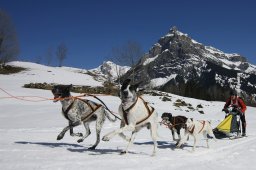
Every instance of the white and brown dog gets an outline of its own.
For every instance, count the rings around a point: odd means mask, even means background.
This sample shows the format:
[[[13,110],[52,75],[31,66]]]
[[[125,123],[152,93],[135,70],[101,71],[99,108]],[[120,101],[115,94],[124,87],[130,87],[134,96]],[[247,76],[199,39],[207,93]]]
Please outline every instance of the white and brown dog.
[[[89,136],[91,132],[89,127],[89,123],[93,121],[96,121],[96,139],[97,137],[95,144],[88,149],[95,149],[98,144],[100,141],[100,133],[106,116],[110,121],[114,122],[117,119],[112,119],[109,115],[104,106],[93,101],[77,98],[73,98],[70,93],[70,89],[72,88],[72,85],[57,85],[53,87],[52,92],[54,96],[55,102],[60,101],[62,105],[62,113],[64,117],[68,120],[69,124],[69,125],[65,127],[59,135],[58,134],[57,140],[61,140],[64,136],[67,131],[70,130],[70,134],[71,136],[75,136],[82,137],[76,142],[82,142],[85,138]],[[83,124],[86,130],[84,135],[81,133],[74,133],[72,128],[81,124]]]
[[[154,108],[148,105],[141,97],[137,96],[137,89],[139,85],[139,84],[134,85],[130,85],[130,79],[128,79],[123,82],[121,89],[120,95],[122,103],[119,107],[119,113],[122,118],[121,123],[120,129],[115,130],[105,135],[102,140],[107,141],[108,141],[113,137],[118,134],[123,138],[129,142],[125,150],[120,153],[127,153],[128,151],[128,147],[133,143],[135,136],[136,132],[138,132],[142,127],[146,127],[151,130],[151,135],[154,145],[153,151],[153,155],[155,155],[157,147],[157,132],[158,118],[157,113]],[[124,135],[125,134],[122,133],[126,131],[128,131],[132,132],[131,138]]]
[[[189,135],[192,135],[194,138],[194,143],[192,151],[194,151],[198,140],[199,135],[202,134],[206,140],[207,146],[209,149],[209,145],[208,138],[213,138],[216,142],[216,139],[213,133],[212,128],[209,122],[204,120],[193,120],[190,118],[188,118],[186,122],[186,127],[185,134],[182,139],[178,142],[177,147],[180,148],[181,146],[185,141]]]

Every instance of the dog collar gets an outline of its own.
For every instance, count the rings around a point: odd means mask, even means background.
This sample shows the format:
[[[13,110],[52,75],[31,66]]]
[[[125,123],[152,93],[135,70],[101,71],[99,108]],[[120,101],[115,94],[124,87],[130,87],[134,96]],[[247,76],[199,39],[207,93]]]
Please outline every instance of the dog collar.
[[[136,102],[132,104],[128,109],[124,110],[124,109],[122,106],[123,116],[126,124],[128,125],[128,120],[127,116],[129,112],[136,104],[138,100],[138,98],[139,98],[143,101],[144,105],[146,108],[148,112],[148,116],[145,118],[136,123],[136,125],[141,123],[150,117],[152,113],[153,113],[155,109],[152,107],[151,106],[152,110],[150,111],[147,101],[146,103],[143,98],[139,97],[137,97],[136,101],[134,101]]]

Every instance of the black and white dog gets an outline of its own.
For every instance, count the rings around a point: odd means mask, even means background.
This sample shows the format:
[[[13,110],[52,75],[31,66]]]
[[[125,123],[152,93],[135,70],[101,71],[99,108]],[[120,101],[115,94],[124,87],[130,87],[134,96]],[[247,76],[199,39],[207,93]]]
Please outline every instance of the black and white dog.
[[[173,140],[176,141],[177,141],[181,140],[180,131],[182,128],[185,129],[185,124],[187,120],[187,117],[183,116],[172,116],[172,114],[170,113],[164,112],[166,113],[163,113],[161,117],[162,119],[161,124],[163,124],[167,126],[168,126],[168,127],[171,131]],[[175,139],[175,131],[178,135],[178,138],[180,139]]]
[[[103,138],[104,141],[108,141],[114,136],[118,134],[123,138],[129,142],[126,148],[122,153],[127,153],[128,151],[128,147],[133,143],[135,136],[136,132],[138,132],[141,128],[146,127],[148,127],[151,131],[151,135],[154,145],[153,151],[153,155],[155,155],[157,147],[157,128],[158,120],[157,113],[154,108],[148,105],[142,98],[137,96],[137,91],[139,84],[131,85],[130,83],[131,79],[128,79],[123,82],[121,89],[120,96],[122,101],[119,107],[119,113],[122,118],[121,122],[121,126],[120,129],[115,130],[105,135]],[[131,138],[127,137],[122,133],[126,131],[128,131],[132,132]]]
[[[72,88],[72,85],[57,85],[53,87],[52,92],[54,96],[55,102],[60,101],[62,105],[62,113],[67,120],[69,121],[69,125],[63,129],[61,133],[58,135],[57,140],[61,140],[64,136],[67,131],[70,130],[70,134],[71,136],[75,136],[82,137],[76,142],[82,142],[85,138],[89,136],[91,132],[90,133],[89,123],[93,121],[96,121],[96,143],[91,147],[88,149],[95,149],[98,144],[100,141],[100,133],[106,116],[110,121],[114,122],[117,119],[111,119],[108,113],[103,106],[92,101],[78,98],[73,98],[70,93],[70,89]],[[85,132],[84,137],[82,133],[73,133],[73,127],[74,127],[79,125],[83,123],[86,131]]]

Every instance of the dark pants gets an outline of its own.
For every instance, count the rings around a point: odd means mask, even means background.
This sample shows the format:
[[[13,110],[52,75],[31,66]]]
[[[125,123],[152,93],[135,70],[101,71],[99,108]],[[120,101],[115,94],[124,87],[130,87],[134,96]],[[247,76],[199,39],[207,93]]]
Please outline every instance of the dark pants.
[[[246,124],[245,113],[241,114],[240,115],[240,116],[242,124],[242,133],[246,133]]]

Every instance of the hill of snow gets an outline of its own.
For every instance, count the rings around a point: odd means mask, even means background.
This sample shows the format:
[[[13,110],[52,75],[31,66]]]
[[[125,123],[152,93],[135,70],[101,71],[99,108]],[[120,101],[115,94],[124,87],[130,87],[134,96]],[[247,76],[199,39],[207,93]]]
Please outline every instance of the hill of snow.
[[[53,67],[27,62],[21,62],[15,61],[17,62],[11,62],[7,64],[15,66],[26,68],[28,69],[17,74],[10,75],[2,75],[7,79],[13,79],[11,80],[18,83],[20,82],[24,83],[19,85],[23,85],[27,83],[42,83],[47,82],[45,83],[64,84],[84,85],[97,86],[102,86],[102,82],[97,81],[90,75],[89,75],[87,70],[68,67]]]
[[[50,91],[46,90],[30,89],[22,88],[22,85],[31,82],[40,82],[89,85],[93,86],[102,84],[87,75],[85,70],[64,67],[64,68],[47,67],[35,64],[20,62],[14,62],[11,64],[25,67],[29,69],[20,73],[8,75],[0,75],[0,106],[1,110],[0,117],[0,155],[1,169],[8,170],[16,170],[20,169],[35,170],[51,169],[66,170],[74,169],[79,170],[110,170],[114,169],[131,170],[140,170],[181,169],[198,170],[211,169],[226,170],[245,169],[250,170],[255,169],[256,149],[256,108],[248,107],[246,112],[248,137],[235,140],[226,140],[210,141],[210,149],[206,149],[206,144],[204,139],[200,138],[195,152],[191,152],[193,141],[192,137],[187,143],[187,146],[182,149],[173,149],[176,142],[172,141],[170,130],[163,126],[158,127],[159,138],[157,155],[153,157],[150,156],[153,148],[149,132],[146,128],[141,130],[136,136],[134,145],[130,147],[130,153],[123,155],[119,155],[120,151],[126,147],[127,142],[117,136],[108,142],[101,141],[96,150],[88,150],[87,148],[95,142],[95,123],[91,123],[91,135],[81,143],[76,142],[77,138],[70,136],[68,132],[60,142],[56,140],[57,136],[60,132],[68,123],[61,113],[61,104],[50,101],[38,102],[32,102],[14,99],[9,96],[6,92],[16,96],[38,96],[48,98],[53,97]],[[158,96],[143,95],[142,97],[156,109],[159,115],[159,122],[161,119],[160,117],[163,112],[170,112],[174,115],[184,115],[196,119],[210,120],[215,128],[224,117],[224,113],[221,112],[224,102],[205,101],[168,94],[170,101],[163,102],[162,97]],[[113,96],[98,96],[115,114],[120,103],[120,98]],[[106,120],[102,130],[101,136],[115,129],[119,128],[119,121],[112,123]],[[178,99],[190,104],[191,107],[183,106],[179,107],[173,106]],[[84,132],[84,126],[79,126],[74,129],[75,132]],[[204,108],[197,109],[199,103]],[[203,111],[206,114],[200,114],[199,111]],[[75,96],[80,94],[72,93]]]

